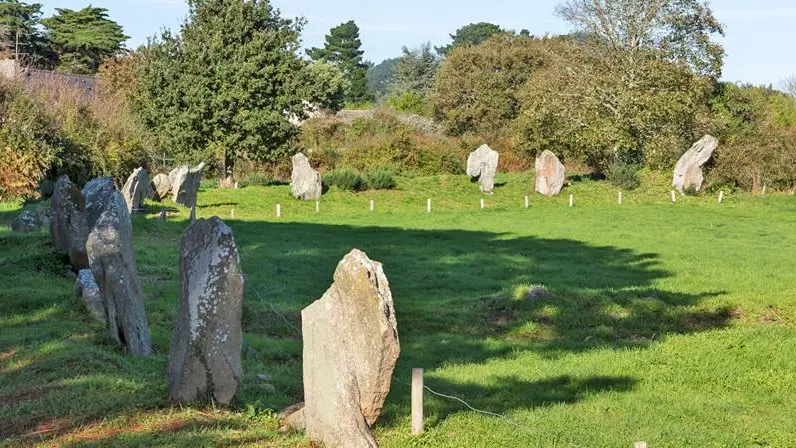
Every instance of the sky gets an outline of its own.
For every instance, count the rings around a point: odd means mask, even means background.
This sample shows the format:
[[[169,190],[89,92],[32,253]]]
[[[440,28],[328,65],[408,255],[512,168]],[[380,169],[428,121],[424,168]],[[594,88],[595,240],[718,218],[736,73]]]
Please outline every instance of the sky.
[[[366,59],[377,63],[386,58],[400,56],[402,46],[416,47],[426,41],[438,46],[449,42],[449,35],[462,25],[484,21],[497,24],[506,29],[520,30],[527,29],[535,35],[568,33],[570,27],[555,16],[554,9],[561,0],[381,0],[271,0],[286,17],[305,17],[308,21],[303,34],[304,47],[321,46],[330,28],[351,19],[359,25]],[[717,18],[725,25],[726,37],[719,39],[727,52],[723,78],[727,80],[780,87],[783,80],[796,74],[796,51],[792,48],[796,38],[796,0],[712,0],[710,4]],[[185,0],[37,0],[44,4],[45,16],[49,16],[57,8],[79,9],[89,5],[108,8],[110,18],[120,23],[131,38],[126,44],[133,49],[163,28],[177,30],[188,12]]]

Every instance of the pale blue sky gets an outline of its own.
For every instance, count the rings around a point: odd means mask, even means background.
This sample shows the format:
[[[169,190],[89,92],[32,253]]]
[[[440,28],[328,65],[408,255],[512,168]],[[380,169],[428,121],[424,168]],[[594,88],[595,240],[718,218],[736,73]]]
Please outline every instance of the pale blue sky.
[[[448,41],[448,35],[464,24],[481,21],[496,23],[507,29],[527,29],[537,35],[567,32],[569,27],[554,16],[554,9],[560,0],[404,0],[398,1],[350,0],[272,0],[286,17],[304,16],[309,20],[303,35],[304,46],[320,46],[328,29],[352,18],[359,24],[366,58],[375,62],[399,55],[403,45],[416,46],[427,41],[439,45]],[[727,54],[724,76],[727,80],[779,86],[783,79],[796,74],[796,25],[796,0],[713,0],[711,5],[720,21],[725,24],[727,37],[723,40]],[[120,23],[131,38],[127,45],[134,48],[163,27],[177,29],[188,9],[183,0],[37,0],[43,3],[48,16],[55,7],[80,8],[91,4],[109,9],[111,18]]]

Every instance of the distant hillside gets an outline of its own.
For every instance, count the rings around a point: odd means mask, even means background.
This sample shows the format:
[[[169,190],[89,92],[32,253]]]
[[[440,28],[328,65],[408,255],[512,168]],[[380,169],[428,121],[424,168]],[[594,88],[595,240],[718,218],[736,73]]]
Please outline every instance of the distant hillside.
[[[393,82],[395,75],[395,66],[399,58],[392,58],[385,60],[379,64],[374,66],[369,69],[366,76],[368,89],[374,93],[377,99],[381,99],[387,95],[389,86]]]

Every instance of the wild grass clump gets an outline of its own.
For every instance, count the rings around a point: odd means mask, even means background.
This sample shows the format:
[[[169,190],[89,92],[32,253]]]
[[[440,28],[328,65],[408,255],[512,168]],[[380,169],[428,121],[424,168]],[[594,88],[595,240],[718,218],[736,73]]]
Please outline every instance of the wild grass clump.
[[[635,164],[620,162],[614,162],[609,168],[605,174],[607,179],[614,185],[623,190],[629,191],[637,189],[641,184],[641,178],[639,174],[640,166]]]
[[[366,184],[361,174],[357,170],[350,168],[340,168],[342,169],[333,170],[328,172],[323,175],[323,180],[325,184],[331,187],[334,186],[346,191],[362,191],[366,189]]]
[[[397,184],[394,170],[388,167],[380,167],[365,173],[363,177],[364,182],[369,190],[387,190],[394,189]]]

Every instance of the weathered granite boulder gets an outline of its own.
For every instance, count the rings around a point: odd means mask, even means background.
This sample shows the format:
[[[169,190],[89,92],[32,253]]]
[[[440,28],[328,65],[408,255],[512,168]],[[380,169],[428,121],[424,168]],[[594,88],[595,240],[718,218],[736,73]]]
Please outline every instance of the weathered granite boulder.
[[[144,201],[152,196],[150,178],[148,173],[144,168],[140,167],[133,171],[133,172],[128,178],[122,189],[122,193],[128,207],[130,213],[144,209]]]
[[[96,282],[90,269],[84,269],[79,271],[77,279],[75,283],[74,290],[75,295],[82,298],[89,312],[94,319],[104,324],[107,323],[106,319],[105,308],[99,287]]]
[[[400,350],[394,306],[388,282],[380,263],[370,260],[364,252],[354,249],[341,260],[334,274],[334,282],[322,297],[302,311],[303,356],[303,373],[305,404],[303,415],[309,437],[330,447],[378,447],[370,427],[378,418],[390,387],[392,375]]]
[[[563,187],[565,182],[565,167],[553,152],[545,150],[535,159],[535,191],[546,196],[554,196],[559,194]]]
[[[173,201],[186,207],[190,207],[195,205],[198,191],[200,186],[203,171],[205,164],[201,163],[192,169],[187,165],[182,165],[176,168],[169,173],[169,178],[172,185],[172,197]]]
[[[680,158],[675,167],[673,179],[673,187],[678,191],[682,193],[691,191],[695,192],[701,190],[704,180],[702,168],[710,159],[717,148],[719,143],[717,138],[707,135],[698,141]]]
[[[181,239],[180,262],[180,303],[172,338],[169,359],[169,391],[171,399],[176,402],[189,402],[208,397],[225,406],[231,402],[242,380],[243,375],[241,362],[242,340],[242,318],[244,283],[238,251],[231,229],[219,218],[213,217],[207,220],[200,219],[187,228]]]
[[[15,232],[25,233],[37,230],[42,226],[39,220],[39,216],[33,210],[23,210],[11,223],[10,228]]]
[[[171,194],[172,190],[172,184],[169,175],[162,173],[155,176],[152,180],[153,197],[158,200],[162,200],[166,198]]]
[[[499,153],[491,149],[488,145],[485,144],[469,154],[467,162],[467,174],[472,177],[478,177],[481,192],[491,194],[494,187],[495,179],[499,158]]]
[[[107,198],[100,197],[100,193],[108,187],[99,181],[91,186],[87,199],[88,208],[97,207],[93,210],[86,210],[89,219],[96,213],[86,245],[91,272],[99,287],[105,309],[111,339],[119,345],[123,345],[131,355],[148,355],[151,351],[150,335],[143,302],[142,292],[134,261],[130,215],[122,195],[115,189],[109,193]]]
[[[294,198],[305,200],[316,200],[320,198],[322,194],[322,179],[320,174],[310,166],[308,158],[301,152],[293,156],[292,161],[291,192]]]
[[[91,180],[83,187],[82,194],[85,199],[85,210],[87,226],[90,231],[108,205],[114,198],[113,193],[117,192],[116,187],[111,177],[99,177]]]
[[[52,214],[50,224],[50,229],[53,246],[58,250],[68,256],[72,266],[78,269],[88,268],[89,263],[86,251],[86,240],[88,233],[88,229],[85,211],[86,207],[86,201],[80,190],[71,182],[68,176],[64,175],[57,179],[51,200]]]

